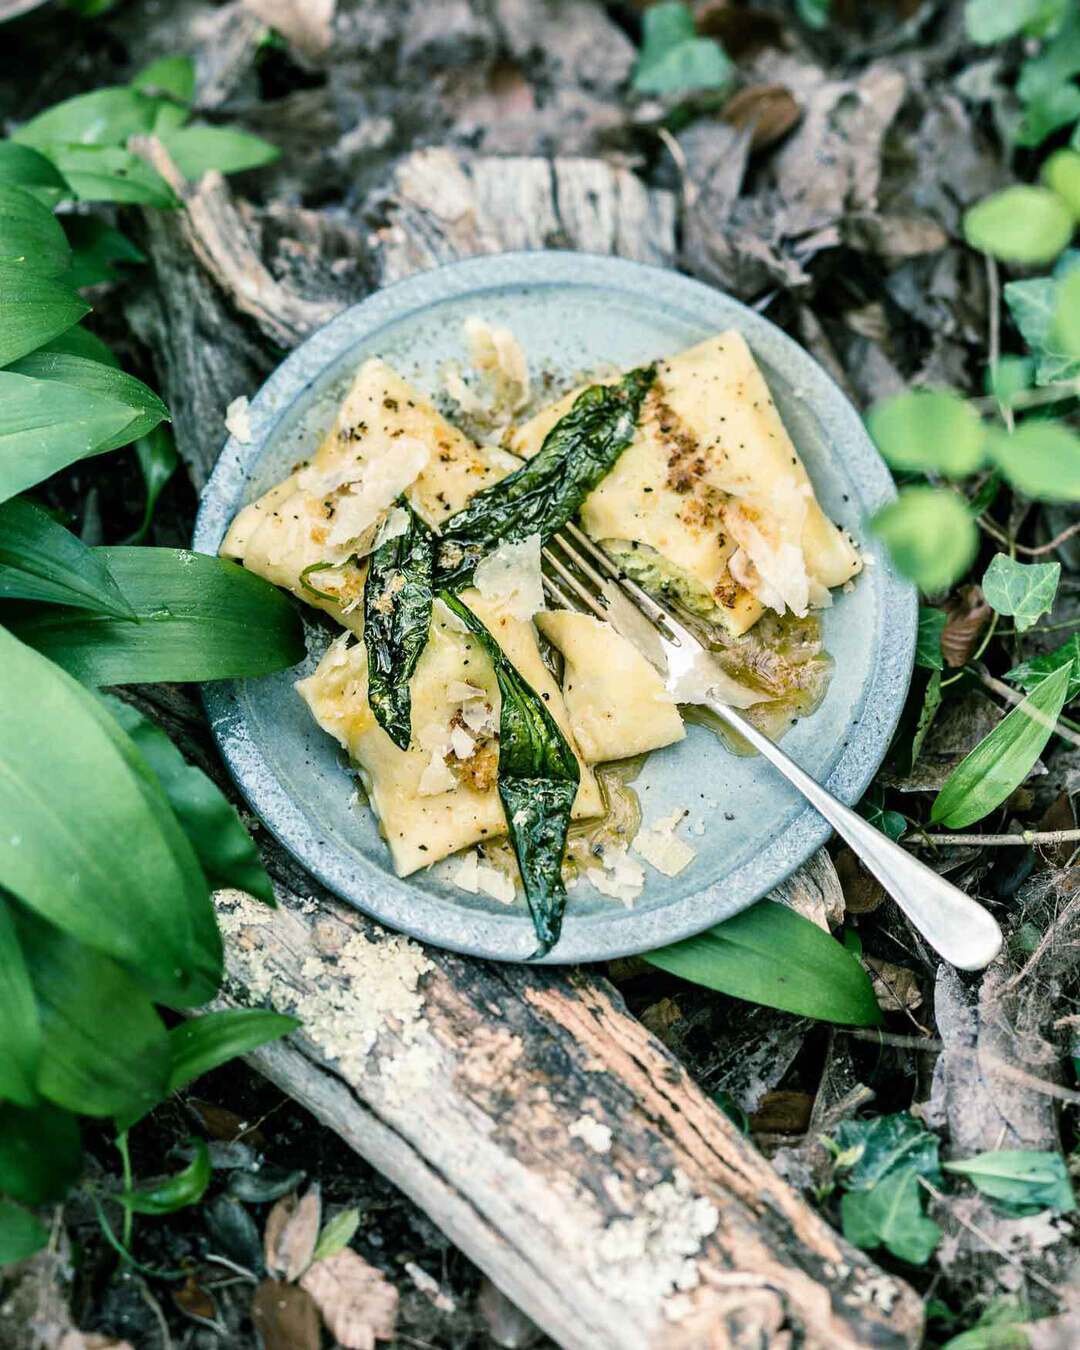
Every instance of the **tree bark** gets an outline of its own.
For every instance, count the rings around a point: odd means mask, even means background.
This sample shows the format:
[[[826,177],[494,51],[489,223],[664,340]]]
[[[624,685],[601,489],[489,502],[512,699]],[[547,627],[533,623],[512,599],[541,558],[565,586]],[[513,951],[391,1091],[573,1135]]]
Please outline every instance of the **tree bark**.
[[[304,1019],[299,1033],[255,1053],[251,1061],[409,1194],[475,1263],[549,1335],[568,1350],[671,1350],[752,1346],[916,1346],[923,1316],[917,1295],[850,1247],[786,1185],[656,1038],[628,1013],[614,987],[593,971],[496,965],[430,949],[386,931],[321,890],[272,844],[266,851],[280,903],[274,912],[234,891],[218,895],[228,961],[222,1005],[270,1004]],[[148,215],[145,238],[157,285],[132,304],[132,317],[159,360],[162,386],[175,415],[179,448],[197,484],[203,483],[223,440],[224,406],[239,393],[251,394],[274,358],[268,347],[292,344],[356,293],[359,275],[385,282],[464,254],[560,245],[663,262],[675,256],[676,203],[669,194],[648,191],[628,172],[594,160],[461,160],[442,150],[413,154],[399,165],[373,237],[354,236],[361,263],[339,288],[319,257],[326,238],[307,213],[257,212],[235,205],[220,178],[186,189],[183,211]],[[271,234],[292,243],[287,281],[258,252]],[[832,864],[817,859],[816,890]]]

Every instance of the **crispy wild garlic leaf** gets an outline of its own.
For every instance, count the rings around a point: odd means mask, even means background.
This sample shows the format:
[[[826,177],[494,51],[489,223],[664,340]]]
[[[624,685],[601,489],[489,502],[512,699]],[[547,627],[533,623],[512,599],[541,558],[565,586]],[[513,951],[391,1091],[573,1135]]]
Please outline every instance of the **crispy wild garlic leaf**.
[[[444,589],[439,598],[463,621],[492,661],[501,694],[498,788],[539,944],[534,956],[545,955],[559,938],[565,896],[561,868],[572,806],[581,775],[577,759],[547,707],[512,665],[488,630],[460,599]]]
[[[410,679],[427,642],[431,618],[434,539],[432,532],[407,504],[401,505],[409,517],[406,530],[387,539],[370,556],[364,592],[364,638],[368,661],[368,701],[378,722],[398,747],[407,751],[411,737]]]
[[[583,391],[546,437],[539,452],[512,474],[476,494],[467,505],[444,524],[438,557],[438,584],[459,587],[468,581],[477,563],[500,543],[518,543],[537,532],[545,542],[573,516],[589,492],[609,472],[632,439],[643,400],[655,380],[655,366],[632,370],[614,385],[595,385]]]

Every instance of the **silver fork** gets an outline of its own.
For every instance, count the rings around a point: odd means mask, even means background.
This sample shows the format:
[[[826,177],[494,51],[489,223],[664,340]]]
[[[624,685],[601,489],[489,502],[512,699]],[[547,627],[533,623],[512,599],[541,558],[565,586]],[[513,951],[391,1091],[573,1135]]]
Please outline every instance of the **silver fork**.
[[[693,669],[699,671],[704,646],[680,620],[630,579],[576,526],[568,523],[544,548],[544,587],[550,599],[560,607],[590,612],[601,619],[612,620],[612,604],[605,590],[612,582],[651,625],[663,654],[667,688],[684,702],[692,701],[710,709],[771,763],[812,805],[843,838],[931,946],[957,969],[978,970],[988,966],[1001,948],[1002,934],[997,922],[988,911],[833,796],[742,715],[709,692],[687,698],[681,685]]]

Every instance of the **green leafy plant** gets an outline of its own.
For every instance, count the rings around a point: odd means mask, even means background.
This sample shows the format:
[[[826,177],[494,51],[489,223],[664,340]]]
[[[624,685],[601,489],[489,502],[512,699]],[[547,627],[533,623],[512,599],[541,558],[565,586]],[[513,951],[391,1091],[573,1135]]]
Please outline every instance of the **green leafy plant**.
[[[643,42],[633,76],[633,87],[639,94],[670,95],[698,91],[718,91],[729,87],[735,69],[719,43],[715,39],[698,36],[692,11],[688,5],[678,0],[663,0],[647,8],[643,16]]]
[[[868,975],[854,955],[821,928],[781,904],[764,901],[697,936],[645,954],[644,960],[670,973],[725,994],[801,1015],[844,1024],[875,1025],[882,1019]]]
[[[965,1177],[981,1192],[997,1202],[1006,1213],[1015,1216],[1031,1215],[1049,1208],[1063,1213],[1076,1210],[1076,1202],[1065,1159],[1060,1153],[1025,1150],[999,1150],[981,1154],[973,1158],[944,1164],[944,1171]]]
[[[210,1173],[205,1144],[197,1144],[193,1163],[169,1181],[140,1191],[130,1184],[125,1131],[168,1094],[201,1072],[291,1029],[294,1020],[258,1010],[209,1014],[169,1031],[160,1009],[194,1009],[218,992],[223,960],[210,887],[235,885],[272,904],[270,882],[238,814],[212,782],[134,707],[96,687],[144,681],[234,678],[288,667],[303,651],[299,617],[276,589],[227,562],[174,549],[89,548],[41,503],[25,495],[77,461],[135,443],[148,497],[140,538],[177,460],[163,425],[169,411],[153,391],[120,368],[108,347],[78,323],[90,310],[79,288],[113,279],[116,263],[138,263],[142,256],[119,231],[85,215],[55,214],[74,199],[171,206],[173,193],[125,143],[134,134],[160,134],[187,172],[265,162],[270,148],[220,129],[186,128],[193,84],[190,61],[180,58],[157,63],[128,87],[100,90],[45,112],[0,145],[0,811],[5,826],[0,851],[0,1262],[22,1258],[46,1242],[46,1230],[26,1208],[60,1199],[82,1170],[77,1116],[112,1117],[127,1175],[123,1249],[130,1238],[132,1213],[158,1213],[199,1199]]]

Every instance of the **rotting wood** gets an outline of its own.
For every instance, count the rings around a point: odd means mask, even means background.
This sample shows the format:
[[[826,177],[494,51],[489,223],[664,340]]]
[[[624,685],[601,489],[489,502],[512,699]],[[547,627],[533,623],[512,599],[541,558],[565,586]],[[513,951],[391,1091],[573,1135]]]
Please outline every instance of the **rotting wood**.
[[[303,1031],[253,1054],[252,1062],[410,1195],[479,1267],[556,1341],[570,1350],[693,1350],[741,1345],[843,1347],[916,1345],[921,1332],[921,1304],[913,1292],[850,1247],[797,1196],[692,1081],[678,1062],[625,1008],[611,984],[592,971],[500,966],[429,949],[386,931],[318,889],[293,861],[271,845],[266,851],[280,903],[273,912],[232,891],[219,896],[229,971],[222,1006],[269,1003],[303,1016]],[[674,253],[674,203],[666,194],[648,193],[626,172],[595,161],[461,161],[428,151],[401,164],[365,269],[382,279],[466,253],[561,243],[663,261]],[[141,333],[160,357],[163,391],[176,409],[179,450],[200,481],[222,440],[223,407],[236,393],[250,393],[269,360],[263,340],[286,317],[297,339],[317,311],[303,289],[267,323],[255,302],[271,277],[225,187],[213,181],[185,190],[183,211],[149,218],[145,242],[156,273],[156,298],[134,302]],[[192,384],[184,363],[199,347],[216,374]]]

